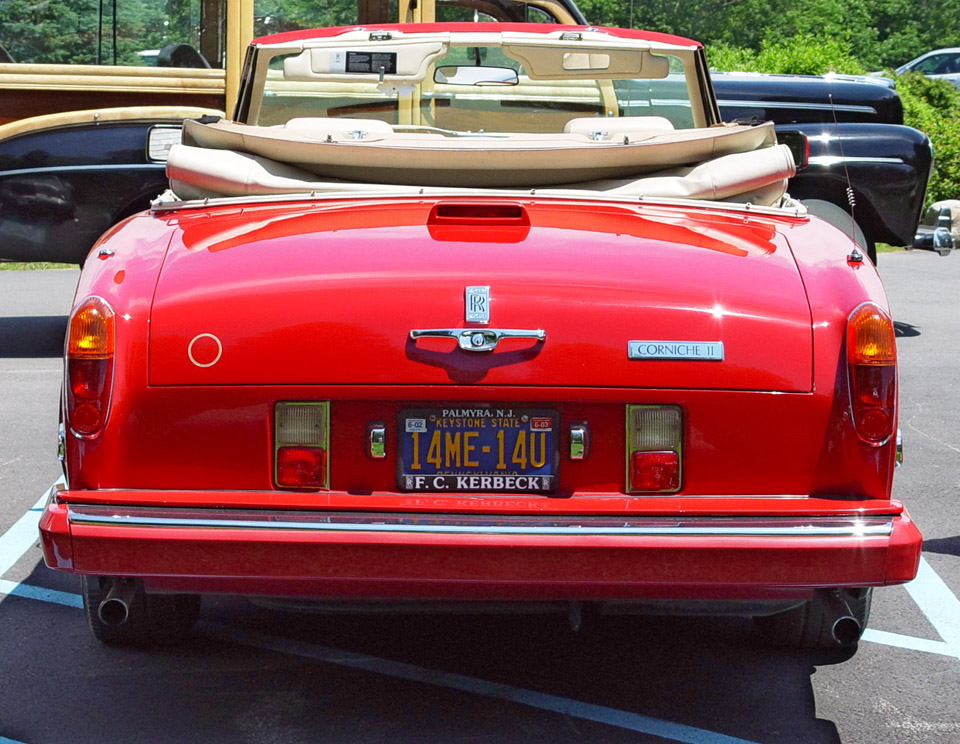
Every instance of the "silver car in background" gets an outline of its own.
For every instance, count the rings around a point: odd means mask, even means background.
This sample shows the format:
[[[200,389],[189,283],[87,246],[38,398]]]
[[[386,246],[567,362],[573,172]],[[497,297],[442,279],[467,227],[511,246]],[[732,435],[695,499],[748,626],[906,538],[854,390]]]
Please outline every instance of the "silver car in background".
[[[896,69],[896,73],[900,75],[909,72],[917,72],[930,77],[947,80],[960,87],[960,47],[954,47],[930,51],[916,58]]]

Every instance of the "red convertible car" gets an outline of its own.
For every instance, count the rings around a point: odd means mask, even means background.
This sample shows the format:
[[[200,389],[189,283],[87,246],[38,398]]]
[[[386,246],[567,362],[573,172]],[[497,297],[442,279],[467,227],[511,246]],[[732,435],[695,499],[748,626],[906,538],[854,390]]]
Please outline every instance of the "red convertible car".
[[[774,642],[805,647],[854,646],[868,618],[872,587],[907,582],[917,570],[921,536],[890,488],[898,457],[896,335],[874,265],[838,229],[811,216],[784,191],[796,159],[768,125],[721,124],[700,44],[686,39],[629,30],[493,23],[325,29],[276,35],[251,44],[234,120],[190,120],[168,158],[169,192],[101,238],[82,271],[66,342],[62,446],[66,485],[51,492],[40,526],[47,565],[81,575],[87,616],[97,639],[120,643],[175,639],[196,621],[202,594],[221,593],[334,603],[542,604],[577,613],[584,602],[607,611],[751,615]]]

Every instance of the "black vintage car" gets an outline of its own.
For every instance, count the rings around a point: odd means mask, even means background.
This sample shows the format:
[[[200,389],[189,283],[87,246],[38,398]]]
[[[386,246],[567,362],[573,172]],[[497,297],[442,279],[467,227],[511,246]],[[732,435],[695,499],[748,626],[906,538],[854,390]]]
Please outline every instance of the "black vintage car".
[[[713,84],[723,120],[751,119],[776,122],[778,134],[787,139],[793,133],[804,134],[809,148],[808,164],[789,182],[790,195],[804,202],[812,212],[850,233],[876,261],[875,242],[911,246],[922,211],[933,155],[928,136],[903,124],[903,108],[892,81],[884,78],[838,75],[814,76],[743,73],[712,73]]]
[[[111,226],[148,206],[150,201],[167,187],[164,145],[179,140],[183,119],[217,112],[183,107],[147,108],[74,112],[43,117],[45,126],[37,128],[26,126],[0,140],[0,258],[15,261],[47,261],[82,264],[93,243]],[[15,127],[17,123],[0,128],[0,133]],[[153,141],[153,153],[146,144]]]

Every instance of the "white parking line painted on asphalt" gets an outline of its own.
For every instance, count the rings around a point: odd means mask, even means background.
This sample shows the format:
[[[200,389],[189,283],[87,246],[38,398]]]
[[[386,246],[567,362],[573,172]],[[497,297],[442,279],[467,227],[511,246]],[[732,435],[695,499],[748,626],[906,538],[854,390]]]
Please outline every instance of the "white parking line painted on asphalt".
[[[256,633],[209,622],[202,622],[197,625],[200,632],[207,637],[285,654],[308,658],[386,676],[454,690],[519,704],[688,744],[753,744],[747,740],[615,709],[453,673],[440,671],[415,665],[299,641]]]
[[[0,537],[0,578],[12,568],[20,559],[39,539],[38,526],[42,509],[46,502],[49,491],[37,501],[32,509],[27,512]]]
[[[286,654],[308,658],[387,676],[460,691],[515,703],[667,739],[684,744],[755,744],[749,741],[706,730],[526,689],[339,649],[256,633],[202,621],[198,626],[199,631],[209,637]],[[917,578],[904,586],[944,640],[935,641],[869,629],[864,632],[864,640],[893,646],[960,658],[960,602],[922,556]],[[49,491],[0,538],[0,576],[14,565],[35,543],[42,508],[49,495]],[[80,595],[0,579],[0,594],[29,598],[76,608],[83,607]],[[22,744],[1,737],[0,744]]]
[[[209,636],[292,655],[317,659],[384,675],[463,691],[534,707],[668,739],[685,744],[755,744],[746,740],[631,713],[483,680],[336,649],[257,634],[208,623],[200,623],[200,630]],[[48,498],[49,490],[33,508],[20,518],[0,539],[0,576],[15,564],[37,540],[40,511]],[[0,579],[0,594],[18,596],[75,607],[82,607],[81,596]],[[0,739],[0,744],[7,744],[6,740]]]
[[[861,640],[890,646],[953,657],[955,655],[950,645],[943,641],[937,641],[867,628],[862,635]]]
[[[220,640],[317,660],[382,675],[460,691],[515,703],[654,736],[685,744],[756,744],[751,741],[637,714],[457,674],[445,672],[343,650],[258,634],[208,622],[200,622],[197,629],[206,636]],[[57,591],[0,579],[0,594],[29,598],[82,609],[81,595]],[[22,744],[0,737],[0,744]]]
[[[953,655],[960,660],[960,602],[950,589],[924,558],[921,557],[917,577],[904,586],[940,636],[951,648]]]
[[[76,608],[83,608],[82,598],[79,594],[48,589],[31,585],[0,579],[0,595],[14,596],[48,602]]]
[[[960,658],[960,602],[922,556],[917,578],[904,586],[942,638],[942,642],[867,628],[862,637],[863,641]],[[53,484],[34,506],[0,537],[0,578],[35,544],[41,511],[52,489],[62,482],[61,480]],[[10,595],[50,602],[72,607],[83,607],[80,596],[0,579],[0,595]]]

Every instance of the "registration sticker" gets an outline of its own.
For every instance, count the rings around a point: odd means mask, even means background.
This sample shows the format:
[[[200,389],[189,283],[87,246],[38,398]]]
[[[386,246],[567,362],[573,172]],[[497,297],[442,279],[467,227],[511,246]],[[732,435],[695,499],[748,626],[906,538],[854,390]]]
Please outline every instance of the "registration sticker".
[[[426,419],[420,418],[408,418],[405,422],[405,432],[427,432]]]
[[[555,490],[558,459],[558,417],[556,411],[541,409],[485,408],[452,407],[431,409],[410,409],[399,412],[398,430],[402,432],[397,461],[398,487],[404,491],[433,492],[497,492],[540,493]]]

